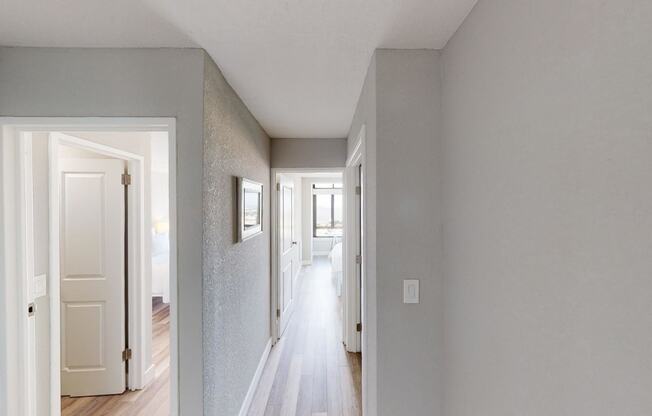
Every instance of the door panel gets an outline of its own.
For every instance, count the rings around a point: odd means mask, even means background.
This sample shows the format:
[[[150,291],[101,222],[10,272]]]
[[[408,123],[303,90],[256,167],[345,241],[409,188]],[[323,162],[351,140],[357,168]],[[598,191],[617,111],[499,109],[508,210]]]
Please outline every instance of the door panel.
[[[279,320],[279,338],[283,333],[292,314],[294,300],[294,286],[293,272],[297,267],[298,246],[294,240],[295,227],[294,220],[294,213],[295,197],[293,183],[292,179],[281,176],[278,187],[279,215],[279,240],[280,254],[278,279],[279,297],[278,301],[280,313]]]
[[[125,189],[121,182],[121,176],[125,169],[124,161],[109,159],[63,159],[59,161],[60,169],[61,221],[60,225],[61,297],[61,394],[73,396],[116,394],[124,392],[126,384],[126,368],[121,356],[125,346]]]
[[[62,262],[63,270],[62,277],[67,280],[71,279],[104,278],[104,261],[103,242],[105,238],[104,209],[104,192],[105,186],[103,173],[79,173],[67,172],[64,177],[64,188],[66,192],[64,200],[64,218],[62,222],[62,235],[67,236],[63,249],[64,257]]]
[[[100,302],[90,302],[86,303],[80,302],[67,302],[63,307],[65,317],[61,321],[65,323],[61,329],[63,335],[62,339],[72,341],[66,343],[64,367],[74,371],[84,371],[100,369],[105,365],[102,352],[104,341],[105,326],[104,321],[104,304]],[[88,342],[72,342],[86,338]]]

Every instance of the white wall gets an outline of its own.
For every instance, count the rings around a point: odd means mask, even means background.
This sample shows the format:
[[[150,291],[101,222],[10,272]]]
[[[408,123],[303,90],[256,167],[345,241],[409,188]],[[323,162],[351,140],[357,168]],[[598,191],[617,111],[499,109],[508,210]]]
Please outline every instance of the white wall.
[[[168,303],[170,294],[169,287],[170,272],[169,245],[169,231],[165,231],[165,224],[169,224],[169,152],[167,134],[160,132],[151,132],[150,137],[150,158],[151,174],[150,178],[151,200],[151,215],[153,231],[152,236],[152,296],[162,296],[164,302]]]
[[[301,214],[302,226],[302,230],[301,234],[302,238],[302,245],[301,258],[303,264],[311,264],[312,260],[312,184],[309,178],[301,178],[302,198]]]
[[[603,1],[559,0],[533,1],[509,0],[481,0],[444,50],[443,118],[445,126],[445,190],[446,416],[652,415],[652,224],[652,2],[643,0]]]

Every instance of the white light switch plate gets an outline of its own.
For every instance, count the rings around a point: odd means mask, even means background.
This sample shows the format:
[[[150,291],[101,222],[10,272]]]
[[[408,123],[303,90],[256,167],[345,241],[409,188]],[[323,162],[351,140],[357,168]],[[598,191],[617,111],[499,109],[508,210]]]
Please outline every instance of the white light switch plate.
[[[42,274],[34,277],[33,288],[33,297],[36,298],[44,296],[47,294],[47,278],[46,274]]]
[[[419,303],[419,280],[415,279],[405,279],[403,282],[403,303],[408,304],[415,304]]]

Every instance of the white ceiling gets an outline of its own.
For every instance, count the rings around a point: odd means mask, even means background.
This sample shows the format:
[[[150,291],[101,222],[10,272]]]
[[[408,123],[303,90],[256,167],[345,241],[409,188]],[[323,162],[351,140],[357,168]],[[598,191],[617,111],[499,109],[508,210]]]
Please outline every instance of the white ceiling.
[[[7,46],[126,47],[203,47],[220,66],[227,79],[271,137],[306,138],[325,138],[346,137],[371,56],[375,48],[418,48],[441,49],[478,0],[111,0],[0,0],[0,44]]]

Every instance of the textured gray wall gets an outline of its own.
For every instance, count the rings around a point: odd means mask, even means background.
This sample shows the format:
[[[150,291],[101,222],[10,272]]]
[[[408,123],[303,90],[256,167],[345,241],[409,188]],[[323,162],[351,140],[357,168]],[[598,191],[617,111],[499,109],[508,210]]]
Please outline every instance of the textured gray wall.
[[[270,335],[270,140],[234,91],[225,80],[215,63],[206,55],[205,62],[204,99],[204,286],[203,334],[204,352],[204,414],[234,416],[238,413]],[[236,242],[236,176],[243,176],[264,184],[263,234],[241,243]]]
[[[445,199],[446,305],[446,416],[560,415],[593,416],[652,415],[652,186],[652,2],[645,0],[599,1],[565,0],[481,0],[444,51]]]
[[[180,379],[180,407],[183,415],[199,415],[203,411],[201,322],[202,310],[202,165],[203,156],[202,131],[203,78],[204,52],[197,49],[118,49],[0,48],[0,116],[121,117],[177,117],[177,178],[178,258],[178,312]]]
[[[333,168],[344,167],[346,163],[347,153],[347,139],[281,139],[272,139],[271,152],[271,164],[272,168]]]

